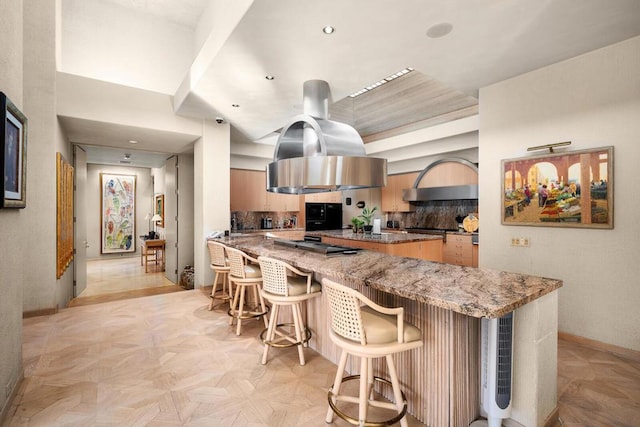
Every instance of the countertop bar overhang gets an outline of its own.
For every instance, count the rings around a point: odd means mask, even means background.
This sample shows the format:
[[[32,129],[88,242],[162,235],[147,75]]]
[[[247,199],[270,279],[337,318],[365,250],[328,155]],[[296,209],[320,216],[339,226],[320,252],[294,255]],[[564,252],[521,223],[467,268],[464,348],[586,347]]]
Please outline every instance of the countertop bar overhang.
[[[226,238],[223,242],[247,252],[253,256],[263,255],[281,259],[303,270],[316,272],[335,279],[363,284],[384,292],[477,318],[495,318],[500,317],[532,301],[558,289],[563,285],[561,280],[482,268],[465,267],[402,257],[397,257],[366,250],[347,257],[328,257],[321,254],[275,245],[273,240],[260,236],[238,236]]]

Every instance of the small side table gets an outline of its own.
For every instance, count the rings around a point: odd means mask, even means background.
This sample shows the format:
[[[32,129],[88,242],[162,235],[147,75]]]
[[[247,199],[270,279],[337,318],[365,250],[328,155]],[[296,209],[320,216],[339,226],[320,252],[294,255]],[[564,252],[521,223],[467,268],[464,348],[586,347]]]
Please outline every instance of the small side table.
[[[145,265],[145,273],[149,272],[148,271],[149,257],[152,256],[156,266],[160,260],[160,262],[163,272],[165,269],[165,248],[166,240],[162,239],[144,239],[140,238],[141,260],[141,265]],[[158,258],[158,254],[160,254],[160,259]]]

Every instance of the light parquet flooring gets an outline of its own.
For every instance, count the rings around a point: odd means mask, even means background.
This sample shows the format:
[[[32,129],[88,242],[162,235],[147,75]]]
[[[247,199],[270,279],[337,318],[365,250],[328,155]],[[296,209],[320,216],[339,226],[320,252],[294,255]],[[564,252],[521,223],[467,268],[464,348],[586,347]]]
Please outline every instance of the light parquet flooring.
[[[310,349],[305,349],[307,364],[299,367],[295,349],[270,349],[268,365],[260,365],[262,346],[257,336],[264,327],[263,321],[250,321],[243,325],[243,334],[238,337],[229,325],[225,305],[213,311],[207,311],[209,288],[68,308],[52,315],[24,319],[23,357],[25,378],[2,426],[323,426],[327,407],[327,390],[333,381],[336,366]],[[640,426],[640,364],[560,339],[558,349],[558,391],[561,426]],[[423,425],[410,417],[409,426]],[[343,420],[336,420],[334,426],[347,426]]]
[[[181,291],[185,289],[169,281],[160,267],[153,264],[149,265],[149,272],[145,273],[144,266],[140,265],[140,256],[136,257],[125,257],[87,261],[87,286],[78,297],[71,300],[67,306],[71,307],[134,298],[165,293]]]
[[[633,427],[640,426],[640,363],[632,361],[601,351],[563,340],[558,340],[558,393],[560,417],[565,427],[598,427],[602,426]]]
[[[64,309],[53,315],[24,319],[24,359],[25,379],[3,426],[247,426],[326,426],[324,419],[327,409],[327,391],[333,380],[336,366],[310,349],[306,349],[307,365],[299,366],[295,349],[272,349],[267,365],[260,365],[262,346],[257,336],[265,325],[257,319],[243,324],[242,336],[235,336],[235,328],[229,326],[225,309],[208,310],[208,296],[201,289]],[[421,425],[411,418],[410,426]],[[334,425],[345,426],[345,422],[338,420]]]

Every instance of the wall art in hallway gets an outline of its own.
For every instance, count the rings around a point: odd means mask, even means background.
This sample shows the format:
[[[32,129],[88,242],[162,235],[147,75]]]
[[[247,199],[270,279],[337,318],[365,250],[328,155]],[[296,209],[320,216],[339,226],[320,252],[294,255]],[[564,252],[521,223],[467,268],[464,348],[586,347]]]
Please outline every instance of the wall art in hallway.
[[[101,210],[100,214],[101,222],[101,253],[105,254],[110,253],[135,252],[135,202],[136,176],[101,173]]]

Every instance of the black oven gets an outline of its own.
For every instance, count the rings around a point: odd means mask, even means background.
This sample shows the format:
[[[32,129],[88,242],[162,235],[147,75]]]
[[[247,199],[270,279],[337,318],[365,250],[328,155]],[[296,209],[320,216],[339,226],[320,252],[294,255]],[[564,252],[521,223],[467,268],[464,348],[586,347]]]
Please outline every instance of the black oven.
[[[305,229],[308,231],[329,230],[342,229],[342,204],[338,203],[305,203]]]

